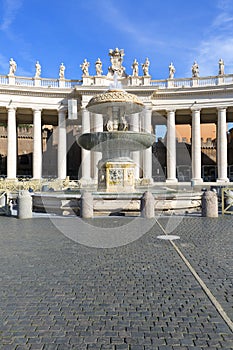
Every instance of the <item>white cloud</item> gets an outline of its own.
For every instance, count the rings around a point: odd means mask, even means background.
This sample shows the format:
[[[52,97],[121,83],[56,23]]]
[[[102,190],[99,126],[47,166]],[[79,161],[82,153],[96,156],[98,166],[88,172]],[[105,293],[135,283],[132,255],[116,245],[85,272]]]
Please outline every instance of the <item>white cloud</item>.
[[[119,31],[123,32],[127,36],[128,34],[129,40],[136,40],[140,44],[149,47],[152,45],[156,46],[160,45],[164,45],[164,43],[161,39],[157,39],[153,34],[153,38],[151,35],[150,29],[150,23],[148,22],[146,27],[144,23],[140,25],[139,19],[132,16],[128,17],[122,10],[120,7],[114,4],[116,3],[109,0],[108,2],[99,0],[97,10],[102,18],[102,20],[106,22]]]
[[[225,73],[228,74],[233,73],[233,4],[232,0],[219,0],[217,4],[218,12],[211,25],[208,29],[208,33],[202,41],[200,41],[198,46],[194,51],[195,57],[189,62],[190,68],[194,59],[196,59],[199,65],[200,76],[218,75],[218,62],[221,57],[225,63]]]
[[[199,65],[200,71],[200,76],[218,75],[218,62],[221,57],[225,62],[225,74],[229,74],[233,72],[233,38],[214,37],[201,43],[198,55],[197,56],[197,60]]]
[[[16,16],[18,11],[22,5],[23,0],[5,0],[3,4],[4,9],[2,22],[0,25],[0,29],[4,31],[7,31],[10,27]]]

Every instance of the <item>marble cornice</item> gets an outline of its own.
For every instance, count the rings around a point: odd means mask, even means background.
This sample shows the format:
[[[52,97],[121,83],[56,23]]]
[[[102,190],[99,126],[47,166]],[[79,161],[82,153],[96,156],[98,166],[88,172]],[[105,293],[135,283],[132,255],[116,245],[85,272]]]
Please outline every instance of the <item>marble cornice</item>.
[[[233,85],[229,86],[213,86],[206,88],[201,87],[199,88],[195,88],[187,90],[183,89],[174,89],[158,90],[154,91],[154,92],[151,97],[152,100],[163,99],[174,98],[178,99],[179,97],[190,96],[197,96],[201,95],[208,96],[213,96],[226,95],[226,93],[233,93]]]
[[[84,95],[92,96],[106,92],[109,88],[105,86],[101,87],[89,86],[88,87],[82,86],[83,87],[79,87],[75,88],[75,90],[79,95],[86,96]],[[138,96],[142,96],[151,97],[155,89],[154,87],[150,87],[150,89],[147,89],[147,87],[140,87],[134,88],[136,87],[125,86],[127,87],[123,87],[122,89],[129,93],[130,93],[134,94]]]
[[[59,92],[51,91],[36,91],[29,89],[25,90],[11,89],[6,89],[0,88],[0,94],[3,95],[3,94],[7,95],[26,96],[38,97],[59,98],[67,98],[70,96],[70,92],[65,93],[64,91]]]
[[[124,87],[125,91],[134,94],[143,99],[149,100],[153,100],[178,99],[184,97],[192,97],[201,95],[204,96],[219,96],[233,93],[233,84],[228,85],[222,85],[203,87],[204,86],[189,88],[175,88],[157,89],[152,86],[147,87],[147,86],[134,87],[128,86]],[[92,86],[84,87],[84,86],[73,88],[68,89],[48,88],[49,89],[43,88],[27,87],[11,86],[7,87],[2,85],[0,88],[0,94],[12,95],[21,96],[44,97],[53,98],[81,98],[81,96],[93,96],[97,94],[102,93],[106,91],[106,86],[102,87],[98,87]]]
[[[171,101],[166,104],[164,103],[159,103],[159,104],[154,102],[152,106],[153,106],[153,111],[158,111],[172,109],[181,110],[204,109],[231,108],[233,107],[233,99],[228,99],[230,100],[207,101],[203,101],[196,104],[188,102],[188,100],[185,104],[185,102],[181,103],[178,101]]]

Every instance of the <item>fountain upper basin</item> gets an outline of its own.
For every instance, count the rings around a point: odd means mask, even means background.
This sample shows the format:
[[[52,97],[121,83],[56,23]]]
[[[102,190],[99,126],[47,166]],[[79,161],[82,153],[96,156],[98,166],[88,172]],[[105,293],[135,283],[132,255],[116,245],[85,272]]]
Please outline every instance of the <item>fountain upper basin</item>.
[[[93,150],[98,152],[102,152],[106,150],[106,148],[114,150],[118,150],[119,149],[124,150],[124,149],[130,152],[143,150],[152,146],[155,141],[155,135],[147,133],[127,131],[114,131],[110,132],[104,131],[106,132],[102,132],[86,133],[81,135],[78,139],[78,144],[82,147],[87,150]]]
[[[121,89],[111,89],[103,93],[97,95],[92,98],[87,105],[87,109],[91,112],[101,114],[108,114],[109,109],[115,108],[119,108],[125,115],[131,114],[138,113],[142,111],[144,107],[144,105],[140,99],[136,95],[128,93]]]

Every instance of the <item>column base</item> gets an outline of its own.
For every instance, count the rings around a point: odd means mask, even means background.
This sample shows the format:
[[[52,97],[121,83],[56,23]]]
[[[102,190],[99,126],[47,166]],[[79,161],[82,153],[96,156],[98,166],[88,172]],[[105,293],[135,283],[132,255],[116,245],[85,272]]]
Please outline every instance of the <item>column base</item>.
[[[218,179],[217,178],[216,183],[224,183],[222,184],[227,183],[229,182],[229,179],[228,178],[224,179],[220,179],[222,178]]]
[[[203,179],[202,178],[198,179],[193,178],[192,180],[191,178],[191,186],[202,185],[203,183]]]
[[[168,178],[167,180],[166,178],[166,183],[169,184],[177,184],[178,183],[178,179],[176,178]]]
[[[154,183],[153,178],[138,178],[134,180],[136,181],[134,182],[140,182],[140,185],[144,186],[153,185]]]
[[[81,186],[84,187],[90,187],[88,186],[92,187],[97,185],[96,180],[91,178],[86,178],[82,177],[80,180]]]

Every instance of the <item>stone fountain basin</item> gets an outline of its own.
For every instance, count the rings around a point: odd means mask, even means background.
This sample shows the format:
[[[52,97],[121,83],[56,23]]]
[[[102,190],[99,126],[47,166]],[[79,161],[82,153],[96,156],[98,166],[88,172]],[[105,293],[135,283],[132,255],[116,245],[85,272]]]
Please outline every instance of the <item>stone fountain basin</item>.
[[[93,150],[98,152],[102,152],[107,150],[127,150],[128,152],[144,150],[152,146],[155,141],[155,135],[147,133],[127,131],[117,131],[109,132],[102,132],[86,133],[79,136],[78,140],[78,144],[82,147],[87,150]]]

